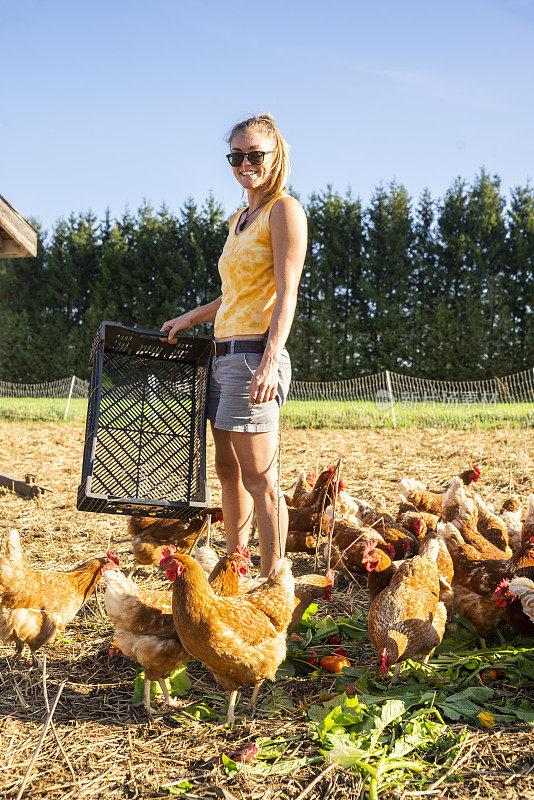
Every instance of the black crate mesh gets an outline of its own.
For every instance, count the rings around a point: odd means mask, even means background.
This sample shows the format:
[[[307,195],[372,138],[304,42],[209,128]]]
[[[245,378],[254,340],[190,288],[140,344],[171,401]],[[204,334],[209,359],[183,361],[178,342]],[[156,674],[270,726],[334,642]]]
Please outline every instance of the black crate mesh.
[[[95,454],[95,466],[91,489],[94,493],[120,497],[134,497],[156,500],[164,499],[179,502],[200,501],[204,500],[201,482],[199,437],[194,425],[194,403],[204,404],[205,372],[189,364],[182,364],[179,380],[173,380],[165,363],[112,353],[104,359],[100,408],[99,431]]]
[[[135,513],[135,508],[113,507],[113,498],[134,499],[145,503],[206,504],[205,453],[205,420],[204,415],[209,364],[209,345],[195,338],[182,338],[177,346],[164,345],[157,340],[146,340],[134,330],[106,324],[104,341],[92,349],[91,356],[93,362],[82,479],[79,496],[79,508],[116,513]],[[191,516],[196,509],[175,508],[153,512],[163,516]],[[111,504],[85,496],[84,479],[90,476],[90,495],[106,495]]]

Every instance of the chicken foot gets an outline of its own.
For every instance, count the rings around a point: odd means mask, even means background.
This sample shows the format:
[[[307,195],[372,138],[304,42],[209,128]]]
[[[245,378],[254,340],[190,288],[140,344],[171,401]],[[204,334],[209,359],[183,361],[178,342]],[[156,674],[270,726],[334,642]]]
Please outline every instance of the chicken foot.
[[[32,662],[32,667],[36,667],[42,670],[42,664],[33,651],[30,646],[19,640],[17,640],[15,645],[15,649],[14,653],[17,658],[21,659],[25,659],[24,653],[24,649],[27,645],[30,652],[31,663]]]
[[[230,693],[228,710],[225,724],[232,725],[235,723],[235,708],[238,692],[238,690],[234,690]],[[255,715],[258,703],[258,696],[260,688],[264,680],[262,680],[255,684],[252,696],[249,705],[251,712],[251,719],[253,719]]]
[[[164,679],[160,678],[158,681],[163,693],[165,700],[167,704],[170,708],[178,708],[184,706],[184,701],[171,697],[168,689]]]
[[[151,683],[153,682],[145,677],[144,692],[144,697],[142,703],[146,710],[149,717],[152,719],[155,714],[160,714],[163,712],[156,712],[151,705],[150,699]],[[161,688],[167,705],[171,708],[177,708],[183,706],[183,701],[171,697],[164,678],[159,678],[158,682]]]

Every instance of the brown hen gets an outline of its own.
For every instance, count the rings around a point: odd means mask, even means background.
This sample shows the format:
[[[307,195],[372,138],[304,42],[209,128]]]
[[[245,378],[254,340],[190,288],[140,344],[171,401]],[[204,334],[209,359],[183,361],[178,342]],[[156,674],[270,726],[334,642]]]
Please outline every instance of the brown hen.
[[[400,483],[401,500],[406,502],[411,503],[419,510],[440,516],[442,504],[446,493],[452,484],[438,490],[433,490],[426,488],[421,482],[408,478],[404,478]],[[472,468],[464,471],[457,477],[464,486],[468,486],[472,483],[478,481],[480,477],[480,471],[477,466],[473,466]]]
[[[534,536],[534,493],[532,493],[528,496],[527,503],[527,508],[525,518],[522,525],[521,534],[521,543],[523,544]]]
[[[183,646],[177,633],[172,614],[172,592],[167,590],[149,590],[136,584],[120,572],[116,567],[111,566],[102,573],[106,585],[105,603],[108,615],[115,628],[115,637],[119,647],[125,655],[143,666],[145,673],[144,698],[143,703],[150,717],[153,713],[150,702],[151,681],[158,681],[168,706],[177,707],[181,703],[170,697],[165,680],[174,671],[189,661],[190,656]],[[250,560],[244,552],[237,552],[222,557],[210,575],[209,581],[213,591],[220,596],[233,596],[239,593],[239,577],[246,570]]]
[[[274,681],[277,668],[285,657],[287,629],[293,614],[295,602],[295,589],[290,562],[283,558],[277,573],[270,576],[256,588],[244,595],[228,598],[219,597],[213,592],[202,569],[192,557],[182,554],[175,554],[161,562],[173,584],[173,617],[180,640],[190,654],[204,663],[226,689],[231,692],[227,722],[233,723],[237,689],[251,683],[255,686],[251,703],[255,709],[260,685],[267,678]]]
[[[70,622],[87,599],[100,579],[102,568],[108,559],[104,557],[92,558],[67,572],[34,570],[27,562],[22,551],[18,531],[12,530],[9,534],[4,552],[0,557],[0,638],[6,642],[14,642],[17,655],[21,655],[24,645],[28,645],[33,661],[37,663],[35,652],[44,645],[52,642],[57,634]]]
[[[205,509],[196,517],[187,522],[180,520],[144,517],[129,517],[127,521],[127,533],[132,539],[132,550],[137,563],[145,565],[159,565],[162,555],[163,548],[171,544],[181,552],[188,552],[205,522],[208,513],[217,521],[222,521],[222,512],[220,508]]]
[[[372,643],[379,655],[381,672],[384,676],[394,664],[396,666],[393,682],[397,680],[400,662],[409,658],[427,661],[443,637],[447,615],[445,607],[439,598],[440,584],[436,561],[439,548],[435,545],[423,555],[417,555],[399,565],[389,584],[373,601],[369,612],[368,625],[369,635]]]

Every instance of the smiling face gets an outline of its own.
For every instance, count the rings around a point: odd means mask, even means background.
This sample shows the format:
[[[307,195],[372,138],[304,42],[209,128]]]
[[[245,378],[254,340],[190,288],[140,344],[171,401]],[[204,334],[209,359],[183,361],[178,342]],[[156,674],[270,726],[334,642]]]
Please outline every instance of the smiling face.
[[[234,175],[242,187],[246,190],[257,190],[267,183],[272,167],[274,153],[267,153],[277,147],[275,140],[264,132],[253,128],[235,133],[230,143],[231,153],[248,153],[255,150],[266,151],[263,163],[259,165],[251,165],[246,157],[240,167],[232,167]]]

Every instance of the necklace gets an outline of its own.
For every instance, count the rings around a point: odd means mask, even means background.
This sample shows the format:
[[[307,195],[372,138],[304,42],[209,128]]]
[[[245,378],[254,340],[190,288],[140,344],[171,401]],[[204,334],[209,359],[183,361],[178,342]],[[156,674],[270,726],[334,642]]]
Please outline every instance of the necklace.
[[[266,201],[265,201],[257,207],[254,211],[250,212],[248,207],[247,207],[245,218],[242,223],[238,224],[238,229],[241,233],[245,227],[248,220],[250,216],[251,216],[264,205]]]

